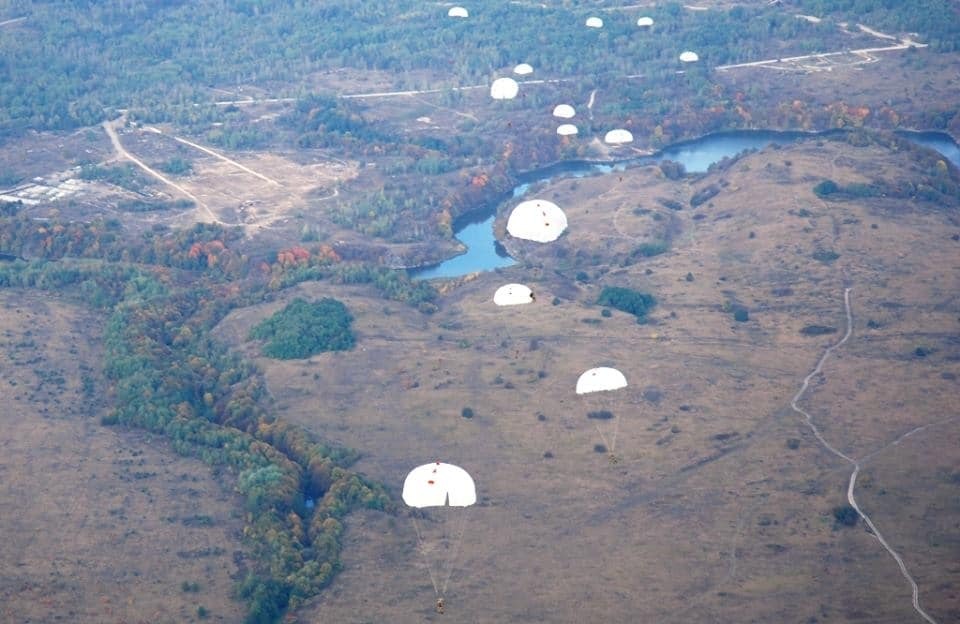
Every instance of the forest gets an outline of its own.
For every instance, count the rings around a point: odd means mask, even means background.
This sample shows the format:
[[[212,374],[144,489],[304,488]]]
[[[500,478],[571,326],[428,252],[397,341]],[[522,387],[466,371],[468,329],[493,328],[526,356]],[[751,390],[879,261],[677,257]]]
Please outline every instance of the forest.
[[[93,125],[116,115],[119,109],[138,111],[148,119],[184,120],[199,113],[190,104],[211,102],[216,94],[209,88],[253,84],[275,96],[300,94],[304,78],[319,72],[344,68],[391,71],[397,78],[395,88],[421,88],[416,71],[432,74],[431,86],[487,83],[496,72],[524,60],[552,77],[590,76],[596,87],[616,88],[625,74],[643,73],[653,88],[672,77],[680,49],[694,49],[710,66],[848,46],[848,40],[839,39],[836,21],[868,19],[875,26],[898,32],[924,32],[933,50],[949,52],[960,48],[960,18],[955,5],[946,0],[906,3],[887,0],[801,1],[800,9],[824,17],[818,25],[798,18],[776,5],[739,6],[729,11],[690,12],[674,1],[650,9],[657,26],[641,37],[631,19],[610,19],[601,32],[581,27],[588,9],[561,6],[544,9],[515,3],[488,3],[464,22],[451,22],[442,7],[408,0],[358,3],[347,0],[331,0],[320,3],[249,1],[155,2],[128,0],[107,3],[12,0],[0,18],[27,17],[0,37],[0,135],[16,134],[29,128],[51,130]],[[228,110],[207,109],[201,114],[225,118]]]

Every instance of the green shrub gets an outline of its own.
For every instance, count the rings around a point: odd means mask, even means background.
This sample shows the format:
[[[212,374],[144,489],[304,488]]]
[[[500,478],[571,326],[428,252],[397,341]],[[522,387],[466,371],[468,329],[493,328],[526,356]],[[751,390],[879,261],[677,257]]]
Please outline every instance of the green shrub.
[[[597,301],[598,305],[605,305],[633,315],[640,319],[645,318],[647,314],[656,304],[655,298],[650,294],[622,287],[604,287]]]
[[[825,264],[830,264],[841,256],[837,253],[831,250],[818,249],[812,254],[812,258],[816,260]]]
[[[832,180],[827,179],[814,186],[813,191],[817,196],[823,198],[839,191],[839,186]]]
[[[842,505],[833,508],[832,512],[838,524],[850,527],[855,526],[859,518],[859,515],[855,508],[849,505]]]
[[[838,331],[835,327],[819,325],[808,325],[800,330],[800,333],[806,336],[815,336],[835,333]]]

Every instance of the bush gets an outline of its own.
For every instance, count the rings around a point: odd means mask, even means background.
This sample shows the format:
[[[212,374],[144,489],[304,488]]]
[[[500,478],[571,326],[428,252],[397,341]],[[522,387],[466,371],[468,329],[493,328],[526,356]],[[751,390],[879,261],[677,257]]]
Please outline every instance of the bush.
[[[837,253],[831,250],[818,249],[812,254],[812,258],[816,260],[825,264],[830,264],[841,256]]]
[[[468,419],[472,419],[474,416],[474,410],[470,407],[463,407],[461,411],[461,417]]]
[[[631,252],[631,257],[651,257],[665,253],[669,250],[669,243],[662,240],[657,240],[657,241],[642,243]]]
[[[808,325],[800,330],[800,333],[806,336],[815,336],[835,333],[838,331],[835,327],[819,325]]]
[[[747,322],[749,319],[749,314],[747,309],[742,307],[736,307],[733,312],[733,317],[735,321],[740,322]]]
[[[587,413],[587,418],[597,420],[609,420],[613,418],[613,413],[608,410],[599,410],[597,411],[592,411]]]
[[[855,526],[859,518],[858,512],[851,505],[842,505],[833,508],[832,512],[838,524],[850,527]]]
[[[813,191],[817,196],[823,198],[839,191],[839,186],[832,180],[827,179],[814,186]]]
[[[603,308],[601,311],[601,315],[605,318],[610,318],[612,315],[612,311],[608,308]]]
[[[343,303],[331,298],[325,298],[313,303],[297,298],[279,312],[255,326],[250,333],[250,338],[266,340],[263,352],[268,356],[280,359],[295,359],[306,358],[319,352],[348,350],[355,345],[355,337],[351,329],[352,317]]]
[[[597,301],[598,305],[605,305],[633,315],[640,319],[645,318],[647,314],[656,304],[655,298],[650,294],[621,287],[604,287]]]

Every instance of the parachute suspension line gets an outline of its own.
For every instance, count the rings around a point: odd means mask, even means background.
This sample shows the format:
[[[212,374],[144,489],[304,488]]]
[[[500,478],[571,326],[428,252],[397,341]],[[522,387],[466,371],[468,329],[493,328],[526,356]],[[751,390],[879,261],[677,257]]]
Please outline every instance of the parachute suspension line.
[[[459,523],[459,527],[457,535],[453,545],[451,558],[447,561],[447,572],[442,584],[438,595],[443,596],[446,592],[454,567],[465,530],[466,522],[466,514],[459,514],[461,517]]]
[[[430,579],[436,595],[439,597],[441,595],[436,577],[433,570],[433,566],[430,558],[426,555],[424,543],[422,537],[422,532],[418,523],[415,515],[411,515],[417,537],[419,550],[426,561],[426,565]]]
[[[610,453],[613,454],[615,450],[620,421],[620,417],[615,414],[613,417],[614,423],[614,427],[611,439],[611,444],[609,448]]]
[[[611,445],[606,436],[595,420],[594,425],[604,444],[609,452],[613,452]]]

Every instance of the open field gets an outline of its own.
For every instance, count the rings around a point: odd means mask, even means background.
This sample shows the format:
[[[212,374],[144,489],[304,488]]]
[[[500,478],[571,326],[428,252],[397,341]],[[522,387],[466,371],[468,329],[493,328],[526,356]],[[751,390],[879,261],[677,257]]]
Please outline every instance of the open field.
[[[919,582],[921,604],[942,623],[960,616],[960,574],[956,533],[960,419],[954,404],[959,371],[956,216],[929,205],[890,200],[823,202],[810,189],[825,176],[843,183],[902,176],[906,166],[885,150],[825,141],[763,151],[695,181],[669,182],[654,167],[575,181],[559,180],[536,193],[567,208],[569,233],[552,246],[515,247],[526,264],[464,280],[447,290],[436,315],[425,316],[352,288],[303,283],[287,296],[337,296],[354,312],[358,343],[354,350],[283,363],[259,358],[282,415],[365,453],[357,468],[398,491],[409,468],[436,459],[462,465],[476,477],[481,502],[470,510],[448,591],[446,620],[470,622],[573,622],[586,620],[672,622],[758,621],[921,622],[911,607],[909,588],[893,561],[863,526],[838,527],[831,510],[845,503],[850,466],[824,450],[789,402],[826,347],[838,341],[845,328],[843,289],[852,287],[853,335],[828,361],[801,401],[829,443],[863,463],[858,500]],[[433,591],[410,519],[369,514],[347,526],[344,571],[301,619],[345,622],[441,620],[433,611]],[[660,303],[645,326],[616,311],[607,319],[593,303],[602,285],[621,285],[655,293]],[[632,385],[597,402],[573,394],[577,374],[597,364],[618,366]],[[217,332],[253,357],[257,346],[244,339],[252,324],[283,305],[281,301],[233,312]],[[593,448],[601,439],[585,411],[609,408],[619,421],[615,466]],[[491,301],[495,288],[508,280],[530,283],[538,297],[530,306],[498,309]],[[626,262],[631,245],[662,236],[668,227],[673,248],[666,254]],[[694,210],[687,201],[695,192],[714,183],[721,192]],[[799,331],[810,324],[833,327],[837,333],[806,337]],[[575,281],[568,266],[588,266],[588,282]],[[750,320],[734,322],[731,305],[746,306]],[[658,198],[682,201],[683,210],[666,210]],[[446,523],[426,521],[424,532],[442,533]],[[891,446],[904,433],[928,423],[933,425]],[[833,260],[815,260],[818,249],[840,254]],[[470,420],[460,415],[467,405],[476,413]]]
[[[242,617],[242,606],[230,598],[234,576],[242,571],[240,502],[230,490],[211,476],[210,468],[197,460],[181,458],[151,436],[102,427],[98,420],[106,410],[108,393],[99,371],[102,348],[99,318],[93,313],[54,297],[7,290],[0,293],[0,397],[2,428],[0,435],[0,564],[0,621],[12,623],[43,622],[166,623],[199,621],[198,608],[206,609],[207,621],[236,622]]]

